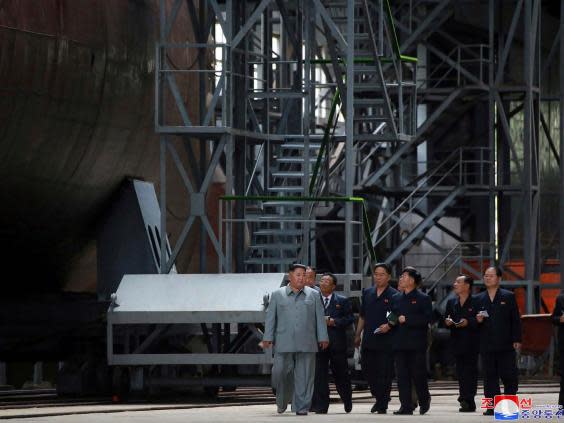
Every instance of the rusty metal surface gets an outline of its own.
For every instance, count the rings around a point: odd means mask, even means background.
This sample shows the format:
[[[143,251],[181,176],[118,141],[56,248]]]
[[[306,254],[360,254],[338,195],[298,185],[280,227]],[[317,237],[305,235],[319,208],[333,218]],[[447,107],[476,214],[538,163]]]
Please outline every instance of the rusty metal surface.
[[[158,28],[158,0],[9,0],[0,2],[0,235],[3,253],[0,260],[3,269],[19,273],[17,281],[3,284],[8,290],[58,290],[62,285],[87,283],[69,280],[75,275],[92,279],[95,275],[92,248],[87,249],[99,215],[125,176],[133,176],[158,183],[159,156],[157,138],[153,129],[154,49]],[[187,21],[174,36],[178,40],[194,39],[186,12],[178,17]],[[174,60],[188,63],[192,59],[180,53]],[[169,226],[173,234],[181,223],[173,220]],[[184,205],[179,204],[175,214],[185,215]]]

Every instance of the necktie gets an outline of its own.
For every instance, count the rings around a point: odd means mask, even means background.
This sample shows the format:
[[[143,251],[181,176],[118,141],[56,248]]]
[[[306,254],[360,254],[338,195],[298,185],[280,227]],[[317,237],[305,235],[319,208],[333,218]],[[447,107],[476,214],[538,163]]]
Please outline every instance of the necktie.
[[[329,299],[328,297],[325,297],[324,302],[324,308],[326,309],[328,307]]]

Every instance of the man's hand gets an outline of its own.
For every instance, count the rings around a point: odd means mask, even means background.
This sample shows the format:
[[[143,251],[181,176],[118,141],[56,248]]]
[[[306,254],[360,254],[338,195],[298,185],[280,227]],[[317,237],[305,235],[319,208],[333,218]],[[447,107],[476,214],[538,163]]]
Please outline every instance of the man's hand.
[[[329,344],[329,342],[327,341],[322,341],[324,342],[319,342],[319,347],[323,350],[327,349]]]
[[[387,323],[383,323],[385,324],[380,325],[378,329],[379,329],[379,332],[377,333],[382,333],[382,334],[386,333],[391,329],[389,324]]]
[[[272,345],[272,341],[261,341],[260,343],[259,341],[259,346],[264,349],[267,349],[271,347]]]
[[[484,318],[483,314],[479,313],[476,315],[476,319],[478,323],[482,323],[483,322],[485,317]]]
[[[356,335],[355,334],[354,343],[355,347],[360,347],[361,343],[361,338],[360,334]]]
[[[460,328],[463,328],[468,326],[468,320],[463,318],[459,321],[461,322],[457,325],[456,326]]]
[[[406,317],[404,315],[400,315],[398,319],[398,321],[400,324],[404,324],[406,321]]]
[[[515,342],[513,343],[513,347],[518,353],[521,349],[522,344],[519,342]]]
[[[330,318],[326,320],[327,326],[332,327],[336,326],[335,325],[335,320],[332,318]]]
[[[451,318],[449,317],[451,316],[447,316],[447,318],[445,320],[445,325],[448,327],[453,326],[451,325],[455,325],[454,324]]]
[[[564,313],[561,317],[560,315],[559,321],[560,323],[564,323]]]

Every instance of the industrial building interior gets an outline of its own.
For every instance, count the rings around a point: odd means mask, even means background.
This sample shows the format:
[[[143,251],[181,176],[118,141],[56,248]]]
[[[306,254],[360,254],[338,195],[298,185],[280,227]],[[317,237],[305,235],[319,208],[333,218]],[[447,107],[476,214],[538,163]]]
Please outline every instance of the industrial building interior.
[[[257,348],[264,320],[263,295],[280,286],[290,263],[301,262],[338,275],[338,290],[358,304],[362,289],[371,285],[371,268],[375,262],[390,262],[396,275],[409,264],[423,273],[423,288],[440,314],[455,276],[464,272],[480,283],[485,268],[495,264],[503,268],[503,286],[515,291],[522,315],[549,315],[562,286],[564,243],[564,134],[564,2],[548,0],[135,0],[108,2],[99,0],[6,1],[0,2],[0,131],[2,188],[0,192],[4,290],[0,303],[0,389],[56,389],[57,395],[85,395],[130,391],[154,393],[166,387],[202,387],[214,395],[222,387],[267,385],[269,358]],[[552,327],[540,321],[543,349],[520,361],[521,372],[549,378],[555,373]],[[435,345],[430,351],[429,375],[440,379],[436,364],[442,362],[440,322],[433,326]]]

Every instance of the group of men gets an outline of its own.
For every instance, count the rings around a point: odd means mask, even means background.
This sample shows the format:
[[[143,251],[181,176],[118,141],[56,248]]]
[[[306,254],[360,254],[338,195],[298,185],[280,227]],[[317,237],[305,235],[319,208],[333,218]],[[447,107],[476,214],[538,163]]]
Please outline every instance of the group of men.
[[[274,348],[274,361],[272,371],[272,384],[275,391],[278,414],[285,412],[290,402],[296,415],[305,415],[309,412],[327,413],[329,405],[329,391],[328,374],[330,369],[347,414],[352,410],[352,388],[347,362],[347,330],[354,323],[355,319],[349,299],[335,293],[337,282],[336,276],[328,272],[321,276],[319,287],[315,286],[315,271],[301,264],[293,264],[288,273],[289,284],[271,293],[267,311],[262,348]],[[431,298],[419,289],[423,277],[414,267],[406,267],[399,277],[397,290],[390,285],[391,267],[386,263],[377,263],[373,270],[374,285],[363,291],[355,336],[355,346],[360,348],[362,369],[375,401],[371,413],[386,414],[391,396],[391,387],[395,369],[401,407],[394,414],[411,415],[418,406],[420,415],[429,412],[431,400],[428,385],[426,359],[428,343],[428,331],[433,315]],[[501,270],[492,266],[483,273],[486,290],[476,296],[472,295],[473,279],[461,274],[453,284],[455,296],[448,301],[443,323],[451,329],[451,340],[460,390],[460,412],[472,412],[476,410],[475,397],[477,390],[478,354],[481,354],[484,371],[484,394],[488,399],[500,394],[499,378],[504,383],[504,394],[517,394],[518,379],[515,352],[520,349],[521,333],[520,316],[513,293],[500,288]],[[483,414],[491,414],[493,410],[488,410]]]

